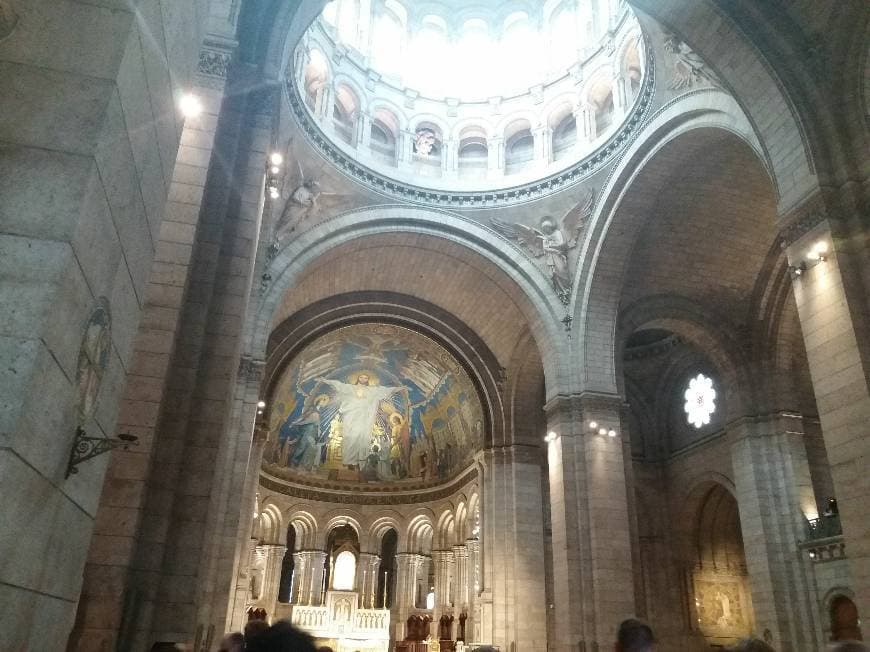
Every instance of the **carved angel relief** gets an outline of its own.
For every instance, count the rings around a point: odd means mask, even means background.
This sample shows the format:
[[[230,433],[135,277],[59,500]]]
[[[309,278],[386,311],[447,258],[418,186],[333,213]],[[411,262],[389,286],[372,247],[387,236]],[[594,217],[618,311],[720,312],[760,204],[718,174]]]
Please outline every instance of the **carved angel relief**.
[[[520,223],[512,224],[493,217],[491,221],[493,227],[504,236],[519,243],[522,247],[536,258],[545,258],[553,286],[562,304],[569,305],[572,282],[572,276],[568,260],[568,253],[577,246],[591,214],[595,199],[595,189],[590,189],[580,202],[558,220],[550,216],[542,217],[537,228]]]
[[[697,84],[706,84],[719,87],[721,85],[715,74],[707,67],[706,62],[685,43],[671,33],[665,36],[664,44],[665,48],[673,57],[673,78],[668,87],[672,90],[687,90]]]

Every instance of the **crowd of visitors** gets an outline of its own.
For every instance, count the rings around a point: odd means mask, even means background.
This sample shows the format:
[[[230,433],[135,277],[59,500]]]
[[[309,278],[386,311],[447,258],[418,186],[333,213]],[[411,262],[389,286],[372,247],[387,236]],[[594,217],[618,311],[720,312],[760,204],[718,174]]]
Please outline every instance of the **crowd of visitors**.
[[[244,633],[235,632],[224,635],[217,652],[333,652],[331,648],[325,647],[318,648],[311,637],[286,621],[279,621],[270,626],[263,620],[252,620],[246,625]],[[619,626],[613,652],[658,652],[652,629],[649,625],[640,620],[632,618],[623,621]],[[728,648],[729,652],[777,652],[772,646],[763,640],[755,638],[747,638]],[[870,648],[859,641],[839,641],[830,644],[824,652],[870,652]]]

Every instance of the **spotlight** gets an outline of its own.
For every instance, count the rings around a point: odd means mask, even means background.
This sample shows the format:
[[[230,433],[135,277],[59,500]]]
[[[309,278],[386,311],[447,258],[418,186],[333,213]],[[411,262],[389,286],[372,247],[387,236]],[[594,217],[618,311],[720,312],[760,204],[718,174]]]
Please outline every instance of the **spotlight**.
[[[278,190],[274,188],[270,188],[269,190],[270,198],[274,200],[279,198],[280,196]]]
[[[598,434],[604,436],[605,434],[606,436],[608,432],[606,428],[602,427],[598,429]]]
[[[828,250],[828,245],[826,241],[818,241],[813,247],[809,253],[808,256],[809,259],[819,261],[826,261],[826,254]]]
[[[277,152],[273,152],[270,157],[270,161],[273,166],[280,166],[283,162],[283,156]]]
[[[198,97],[189,93],[185,93],[179,100],[179,107],[185,118],[194,118],[199,116],[203,110],[202,104]]]
[[[557,434],[553,431],[549,431],[545,438],[544,437],[545,441],[549,443],[555,441],[556,437],[557,439]]]
[[[257,407],[261,409],[266,407],[266,402],[262,400],[261,400],[257,402]]]
[[[614,438],[612,437],[616,437],[617,434],[615,430],[614,429],[610,429],[607,433],[609,437]]]
[[[271,173],[274,175],[276,175],[280,173],[280,167],[276,166],[272,166],[271,169]]]
[[[589,428],[592,430],[596,430],[598,427],[598,423],[594,420],[589,422]]]

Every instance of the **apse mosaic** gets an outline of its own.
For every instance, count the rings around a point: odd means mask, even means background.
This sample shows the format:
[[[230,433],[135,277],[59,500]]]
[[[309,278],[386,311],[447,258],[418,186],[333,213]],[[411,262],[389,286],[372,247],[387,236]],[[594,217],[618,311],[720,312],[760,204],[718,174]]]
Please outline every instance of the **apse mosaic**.
[[[269,442],[264,455],[264,469],[278,476],[379,483],[433,483],[448,480],[470,464],[483,439],[483,411],[474,385],[461,365],[443,347],[423,335],[395,325],[359,324],[340,328],[314,341],[284,370],[271,397]]]

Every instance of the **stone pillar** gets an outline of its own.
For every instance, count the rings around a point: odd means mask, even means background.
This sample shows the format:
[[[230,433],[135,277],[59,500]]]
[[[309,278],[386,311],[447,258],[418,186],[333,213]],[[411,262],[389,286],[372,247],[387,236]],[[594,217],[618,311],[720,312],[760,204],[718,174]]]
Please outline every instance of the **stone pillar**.
[[[552,129],[546,125],[535,127],[533,131],[534,149],[534,162],[536,165],[545,166],[550,163],[552,156]]]
[[[488,158],[487,162],[488,174],[491,177],[504,175],[504,138],[499,136],[495,136],[487,140],[487,150]]]
[[[547,649],[545,577],[542,571],[543,527],[543,503],[540,453],[537,448],[514,445],[484,451],[480,458],[483,469],[481,495],[482,505],[483,583],[486,595],[482,597],[481,628],[480,634],[485,642],[491,642],[504,650]]]
[[[769,630],[773,634],[775,648],[786,650],[821,649],[823,643],[812,572],[797,544],[806,536],[806,513],[814,516],[817,509],[803,438],[802,418],[798,415],[783,413],[761,418],[742,418],[728,428],[733,437],[732,460],[739,511],[757,631]]]
[[[614,124],[618,124],[627,111],[631,100],[631,96],[627,82],[624,76],[617,71],[615,72],[612,82],[612,91],[614,110]]]
[[[454,573],[454,556],[452,550],[432,550],[432,563],[434,567],[434,584],[435,602],[433,614],[433,620],[436,624],[434,632],[437,636],[437,624],[442,615],[452,613],[453,598],[451,590],[451,583]]]
[[[319,606],[322,602],[323,592],[324,564],[326,560],[326,552],[318,550],[308,550],[296,554],[304,556],[304,573],[300,582],[300,604],[312,606]]]
[[[584,104],[575,109],[574,113],[576,124],[577,138],[578,144],[589,143],[595,140],[597,133],[597,129],[594,109],[589,104]]]
[[[396,553],[397,571],[393,612],[395,619],[395,631],[396,641],[404,638],[407,618],[415,606],[415,595],[418,572],[423,560],[423,556],[415,553]]]
[[[306,599],[307,594],[305,588],[309,584],[308,576],[310,572],[308,554],[305,552],[293,552],[294,568],[292,582],[290,602],[294,604],[307,604]]]
[[[443,172],[450,176],[457,174],[458,167],[457,142],[451,139],[445,139],[442,141],[441,166]]]
[[[286,546],[277,544],[266,544],[264,547],[266,556],[263,589],[260,601],[270,617],[274,616],[278,595],[282,564],[286,550]]]
[[[360,601],[359,603],[361,608],[373,608],[377,583],[377,573],[381,558],[377,555],[369,553],[361,553],[358,557],[356,579],[356,590],[360,596]]]
[[[453,589],[452,603],[458,612],[469,604],[469,580],[468,565],[469,559],[468,550],[466,545],[456,545],[452,547],[454,562]]]
[[[369,147],[371,140],[371,116],[364,112],[360,111],[358,114],[356,140],[358,147],[367,148]]]
[[[334,89],[330,84],[326,84],[318,94],[319,102],[317,114],[325,125],[332,125],[332,114],[334,102]]]
[[[784,220],[794,225],[784,231],[788,260],[794,267],[806,260],[817,242],[827,244],[826,260],[810,267],[792,282],[812,380],[841,519],[851,577],[849,582],[860,617],[865,620],[870,619],[870,472],[870,437],[867,432],[870,418],[870,305],[865,277],[868,266],[866,231],[862,237],[856,236],[842,224],[825,219],[824,208],[814,206]]]
[[[466,623],[466,636],[468,642],[480,642],[480,620],[477,616],[479,609],[479,594],[482,587],[480,561],[480,541],[476,539],[469,539],[466,543],[466,548],[468,552],[467,570],[468,619]]]
[[[556,435],[548,444],[553,554],[553,582],[556,628],[553,649],[562,652],[584,649],[604,649],[612,645],[617,624],[634,613],[634,589],[626,479],[621,428],[621,398],[609,395],[591,395],[568,399],[555,399],[546,405],[548,431]],[[607,435],[611,429],[616,436]]]

